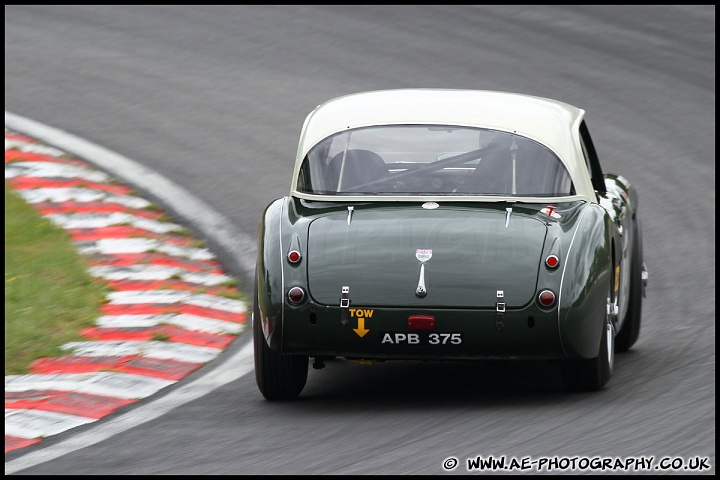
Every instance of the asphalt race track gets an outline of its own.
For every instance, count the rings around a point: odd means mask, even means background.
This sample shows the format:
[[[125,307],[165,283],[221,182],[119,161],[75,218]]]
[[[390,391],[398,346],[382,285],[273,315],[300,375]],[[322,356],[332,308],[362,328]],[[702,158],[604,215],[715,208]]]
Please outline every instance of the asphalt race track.
[[[219,358],[158,394],[89,425],[81,426],[6,455],[6,473],[43,475],[376,474],[486,473],[472,462],[479,457],[518,462],[508,473],[715,473],[715,6],[409,6],[387,5],[343,6],[92,6],[5,5],[5,110],[109,149],[147,169],[115,172],[207,238],[224,267],[241,280],[241,289],[250,285],[258,220],[268,202],[287,193],[300,130],[306,115],[318,104],[335,96],[366,90],[413,87],[470,88],[511,91],[555,98],[583,108],[605,170],[625,175],[639,190],[649,281],[640,340],[630,352],[616,357],[615,375],[604,391],[572,395],[562,388],[557,368],[549,365],[393,362],[367,366],[340,359],[310,373],[306,388],[297,402],[270,403],[259,394],[252,371],[249,334],[241,334]]]

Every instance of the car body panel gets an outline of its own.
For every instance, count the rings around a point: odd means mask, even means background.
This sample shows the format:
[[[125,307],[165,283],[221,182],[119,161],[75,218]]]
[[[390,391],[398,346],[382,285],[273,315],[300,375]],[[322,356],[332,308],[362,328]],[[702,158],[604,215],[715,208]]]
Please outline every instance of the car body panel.
[[[589,358],[596,354],[600,340],[599,332],[606,315],[606,308],[612,287],[611,236],[609,225],[602,209],[594,205],[585,209],[583,217],[575,231],[565,259],[566,268],[564,272],[560,293],[559,315],[560,319],[559,326],[566,355],[571,358],[576,357]]]
[[[415,295],[419,271],[415,245],[405,247],[409,268],[403,292],[392,295],[401,277],[386,279],[386,273],[397,271],[397,265],[382,262],[363,270],[359,263],[382,246],[376,246],[350,265],[328,262],[309,267],[313,260],[308,239],[313,225],[320,219],[335,218],[340,228],[347,228],[347,205],[310,205],[303,200],[286,197],[273,203],[266,213],[262,225],[275,225],[272,229],[263,228],[263,251],[267,253],[258,264],[261,309],[270,344],[288,353],[299,353],[323,355],[347,355],[370,358],[384,352],[395,358],[403,357],[403,349],[357,350],[360,345],[342,345],[335,335],[340,328],[351,341],[357,341],[353,329],[358,327],[357,322],[342,324],[340,301],[343,286],[350,287],[348,318],[358,318],[355,309],[374,312],[365,321],[384,332],[408,332],[408,317],[415,314],[434,315],[440,332],[440,317],[453,318],[457,327],[470,332],[483,328],[498,330],[498,335],[479,335],[490,341],[481,349],[477,343],[465,343],[469,350],[455,349],[460,358],[516,358],[545,356],[532,335],[555,343],[551,357],[592,356],[599,342],[599,327],[604,317],[607,290],[591,288],[598,283],[610,285],[611,265],[608,259],[609,230],[602,208],[585,202],[561,203],[555,210],[560,220],[544,215],[539,207],[516,207],[507,225],[526,223],[548,231],[538,259],[553,253],[559,256],[561,267],[552,270],[543,266],[520,273],[522,266],[478,273],[477,278],[486,282],[473,285],[457,284],[458,271],[439,267],[434,282],[454,286],[456,291],[443,290],[452,298],[471,297],[474,291],[481,300],[475,305],[428,302],[433,298],[430,293],[423,299]],[[543,311],[527,293],[516,295],[523,300],[513,301],[513,287],[519,292],[517,275],[530,276],[533,292],[539,279],[558,294],[559,310],[550,312]],[[289,287],[298,285],[308,288],[311,298],[300,307],[288,306],[284,299]],[[454,235],[435,240],[440,251],[452,252],[461,242],[455,237],[462,235],[474,239],[478,231],[464,232],[453,228]],[[414,210],[440,218],[449,210],[456,209],[463,214],[472,209],[461,204],[425,211],[419,205],[401,207],[409,212]],[[377,216],[399,214],[371,205],[354,205],[353,224],[362,217],[363,207]],[[496,290],[503,290],[507,304],[502,329],[497,329]],[[297,266],[290,265],[285,259],[293,243],[303,254],[303,261]],[[448,353],[435,350],[415,348],[411,357],[440,358]],[[323,267],[334,267],[325,277],[307,274]],[[489,212],[497,217],[504,229],[504,217],[500,209]],[[433,257],[428,262],[428,276],[433,259],[438,265],[444,258],[436,256],[434,248]],[[576,245],[592,245],[591,254]],[[530,338],[519,342],[518,332]],[[409,300],[400,307],[399,296]],[[540,325],[553,331],[540,333]],[[372,289],[363,298],[363,287]],[[429,279],[427,287],[431,293],[434,287]],[[502,347],[507,342],[514,348]],[[400,250],[395,241],[393,250]],[[459,255],[450,255],[456,262]]]
[[[518,307],[532,303],[547,227],[543,221],[530,215],[521,213],[508,214],[503,206],[480,207],[476,206],[444,206],[430,210],[416,204],[403,206],[355,207],[349,226],[346,213],[340,212],[315,218],[310,224],[307,260],[309,293],[313,300],[321,304],[336,304],[342,283],[351,286],[351,297],[354,302],[379,306],[425,308],[429,307],[490,308],[496,304],[496,289],[504,290],[508,307]],[[423,263],[427,294],[421,298],[415,295]],[[427,260],[418,260],[417,254],[428,256]]]

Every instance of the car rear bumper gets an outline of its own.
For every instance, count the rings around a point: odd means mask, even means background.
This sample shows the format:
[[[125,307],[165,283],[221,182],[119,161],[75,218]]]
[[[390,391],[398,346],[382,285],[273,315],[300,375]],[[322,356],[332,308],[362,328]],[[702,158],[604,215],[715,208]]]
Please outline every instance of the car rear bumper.
[[[282,330],[273,334],[283,353],[316,356],[340,356],[354,358],[382,359],[567,359],[561,343],[557,312],[546,313],[532,307],[502,313],[492,310],[437,309],[415,310],[392,308],[376,308],[356,307],[345,309],[313,305],[298,309],[286,309],[284,322],[275,324]]]

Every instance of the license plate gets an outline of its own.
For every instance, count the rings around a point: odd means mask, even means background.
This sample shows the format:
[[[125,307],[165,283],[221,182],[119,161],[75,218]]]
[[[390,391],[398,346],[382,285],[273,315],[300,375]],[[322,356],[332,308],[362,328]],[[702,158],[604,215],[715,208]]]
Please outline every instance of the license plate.
[[[381,344],[400,345],[458,345],[462,344],[463,336],[461,332],[435,332],[420,331],[416,332],[380,332],[379,337]]]

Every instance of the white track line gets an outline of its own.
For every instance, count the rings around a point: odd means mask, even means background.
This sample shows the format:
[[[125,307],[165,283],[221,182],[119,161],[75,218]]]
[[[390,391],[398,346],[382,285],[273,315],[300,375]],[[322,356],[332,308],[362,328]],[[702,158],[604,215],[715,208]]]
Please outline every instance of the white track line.
[[[192,382],[179,387],[166,396],[151,401],[125,414],[100,424],[59,443],[50,446],[27,454],[17,459],[5,463],[5,474],[7,475],[53,459],[100,442],[118,434],[161,416],[180,405],[194,400],[205,395],[211,391],[254,371],[252,342],[250,342],[226,361],[214,369]]]
[[[154,197],[161,203],[215,242],[235,264],[235,270],[248,278],[253,277],[256,246],[254,238],[238,230],[230,221],[203,202],[159,174],[127,158],[68,133],[5,111],[5,126],[12,130],[42,141],[82,158]],[[102,441],[124,431],[161,416],[179,405],[196,399],[219,387],[238,379],[254,370],[252,341],[230,357],[192,382],[181,386],[167,395],[139,406],[125,414],[102,423],[56,444],[26,454],[5,463],[5,474],[11,474]],[[208,303],[212,298],[201,297],[201,303]]]

